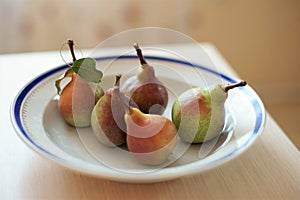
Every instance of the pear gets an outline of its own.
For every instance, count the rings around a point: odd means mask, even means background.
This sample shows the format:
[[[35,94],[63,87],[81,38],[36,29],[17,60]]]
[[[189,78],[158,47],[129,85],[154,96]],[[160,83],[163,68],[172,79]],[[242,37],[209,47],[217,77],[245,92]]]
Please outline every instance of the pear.
[[[126,142],[126,126],[124,118],[125,113],[125,109],[123,103],[127,105],[136,106],[130,99],[120,92],[119,87],[121,75],[117,75],[115,82],[114,87],[108,89],[103,96],[99,99],[97,103],[93,109],[91,117],[91,124],[94,134],[101,143],[107,146],[113,147],[121,145]]]
[[[60,95],[58,102],[58,107],[59,111],[63,117],[71,126],[80,127],[85,127],[90,125],[90,116],[93,108],[95,104],[95,97],[93,92],[88,83],[80,77],[74,73],[72,73],[72,77],[70,82],[65,86]]]
[[[168,101],[168,94],[167,90],[163,84],[159,81],[155,74],[155,71],[153,67],[147,63],[138,44],[134,43],[134,47],[140,60],[141,66],[138,70],[137,76],[133,76],[126,80],[123,85],[121,90],[128,96],[138,105],[140,110],[145,113],[159,114],[163,113],[167,105]]]
[[[210,140],[220,134],[224,127],[225,121],[225,103],[228,95],[228,91],[236,87],[243,86],[247,84],[244,80],[240,82],[235,84],[225,86],[220,84],[213,85],[207,88],[203,88],[199,87],[190,89],[181,94],[174,102],[172,108],[172,120],[177,127],[180,138],[189,143],[202,143],[206,141]]]
[[[177,144],[177,131],[176,127],[172,121],[160,115],[152,114],[145,114],[136,108],[129,107],[128,111],[125,115],[125,120],[127,128],[127,145],[129,150],[132,154],[140,163],[148,165],[157,165],[161,164],[168,159],[168,158]]]
[[[95,68],[95,60],[90,58],[86,58],[77,60],[75,56],[73,47],[74,43],[71,39],[68,43],[73,59],[74,64],[66,71],[63,77],[55,81],[55,85],[59,96],[58,103],[58,109],[65,121],[72,126],[77,127],[85,127],[90,126],[90,119],[92,110],[95,105],[95,103],[98,99],[103,94],[101,86],[98,84],[100,81],[102,76],[102,72],[97,71]],[[61,81],[67,77],[71,77],[71,81],[61,90],[60,85]],[[94,90],[89,83],[90,80],[96,82],[95,91]],[[89,73],[85,73],[90,71],[91,77],[89,77]],[[89,81],[85,80],[88,79]]]

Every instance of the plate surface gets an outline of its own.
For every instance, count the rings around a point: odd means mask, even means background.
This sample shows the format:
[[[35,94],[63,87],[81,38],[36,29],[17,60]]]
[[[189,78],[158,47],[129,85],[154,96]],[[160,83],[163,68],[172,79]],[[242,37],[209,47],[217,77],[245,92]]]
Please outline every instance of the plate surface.
[[[74,128],[67,125],[61,117],[57,109],[56,90],[54,84],[55,80],[67,69],[68,65],[64,65],[53,69],[39,76],[27,84],[16,97],[11,110],[12,122],[20,138],[31,148],[45,157],[68,168],[97,177],[124,182],[155,182],[168,180],[195,174],[222,164],[232,159],[248,148],[262,131],[265,123],[265,111],[262,101],[252,88],[248,86],[230,91],[226,102],[227,120],[225,129],[217,141],[213,141],[214,146],[205,144],[201,145],[188,145],[180,140],[168,162],[160,166],[149,167],[140,164],[123,148],[108,148],[99,143],[93,134],[91,128]],[[169,94],[169,103],[164,115],[170,119],[170,109],[175,98],[184,91],[194,86],[205,86],[215,83],[234,83],[238,81],[216,71],[187,61],[172,58],[155,56],[145,57],[155,68],[157,76],[167,87]],[[119,73],[123,74],[121,83],[130,76],[135,74],[139,64],[137,57],[130,55],[100,57],[96,58],[98,68],[104,72],[102,83],[104,91],[113,85],[115,74]]]

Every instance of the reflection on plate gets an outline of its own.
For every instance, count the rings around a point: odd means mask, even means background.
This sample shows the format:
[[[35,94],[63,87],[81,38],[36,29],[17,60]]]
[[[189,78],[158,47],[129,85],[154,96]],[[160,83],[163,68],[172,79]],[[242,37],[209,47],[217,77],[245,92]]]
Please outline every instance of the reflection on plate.
[[[69,66],[65,65],[56,68],[41,75],[26,85],[18,94],[12,106],[12,121],[18,134],[27,145],[42,155],[66,167],[94,176],[124,182],[154,182],[168,180],[201,172],[224,163],[233,158],[249,147],[262,131],[265,120],[265,112],[264,107],[259,97],[249,85],[245,87],[230,91],[226,104],[227,116],[226,127],[212,148],[208,143],[202,145],[189,145],[180,141],[177,146],[177,150],[171,155],[168,164],[161,167],[147,167],[138,163],[124,148],[107,148],[97,141],[90,128],[74,128],[67,125],[63,120],[57,110],[57,103],[54,97],[56,93],[54,82],[64,71]],[[173,58],[153,56],[147,56],[148,61],[154,65],[158,76],[168,89],[170,99],[168,107],[164,115],[170,119],[170,109],[174,99],[187,89],[193,86],[204,86],[208,84],[224,82],[233,83],[237,81],[213,70],[196,64]],[[96,58],[97,64],[104,73],[102,84],[104,89],[111,87],[116,73],[122,73],[124,81],[129,76],[136,73],[138,61],[136,56],[124,55],[117,57],[113,56]]]

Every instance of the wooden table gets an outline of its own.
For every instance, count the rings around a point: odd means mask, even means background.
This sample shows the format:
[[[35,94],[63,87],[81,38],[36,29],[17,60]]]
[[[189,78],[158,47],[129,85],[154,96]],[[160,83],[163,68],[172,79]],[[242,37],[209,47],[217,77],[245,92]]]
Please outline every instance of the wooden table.
[[[300,153],[268,113],[264,131],[251,147],[236,158],[218,167],[190,177],[186,177],[165,182],[146,184],[136,184],[120,183],[87,176],[67,169],[46,160],[27,147],[19,138],[12,127],[10,120],[10,106],[18,91],[30,80],[41,73],[63,63],[58,52],[41,52],[35,53],[0,55],[1,88],[0,93],[0,129],[0,156],[1,160],[0,171],[0,199],[103,199],[299,199],[300,193]],[[223,73],[234,77],[238,77],[212,44],[203,44],[204,48],[218,66],[222,66]],[[188,45],[180,45],[178,46],[192,52]]]

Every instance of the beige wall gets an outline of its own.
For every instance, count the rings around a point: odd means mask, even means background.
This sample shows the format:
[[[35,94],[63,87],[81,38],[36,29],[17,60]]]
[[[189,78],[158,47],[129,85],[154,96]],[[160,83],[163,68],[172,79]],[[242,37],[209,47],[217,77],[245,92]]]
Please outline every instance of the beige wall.
[[[83,48],[93,47],[106,38],[121,31],[137,27],[150,26],[157,26],[175,29],[188,35],[200,42],[207,41],[214,43],[224,56],[240,75],[250,83],[262,96],[264,101],[268,103],[282,102],[288,99],[289,102],[300,102],[300,0],[294,0],[182,0],[96,0],[87,1],[79,0],[68,0],[64,1],[58,0],[0,0],[0,53],[7,53],[31,51],[57,50],[63,41],[67,38],[73,38]]]

